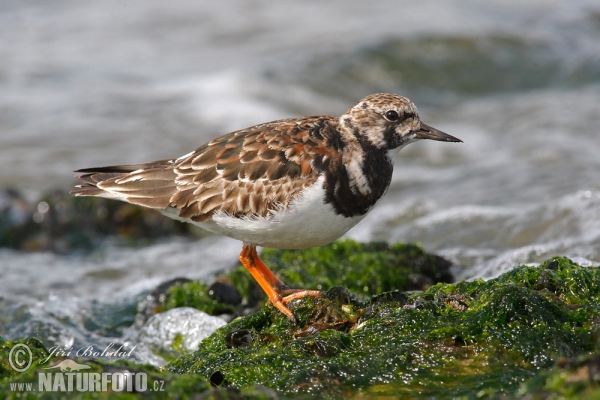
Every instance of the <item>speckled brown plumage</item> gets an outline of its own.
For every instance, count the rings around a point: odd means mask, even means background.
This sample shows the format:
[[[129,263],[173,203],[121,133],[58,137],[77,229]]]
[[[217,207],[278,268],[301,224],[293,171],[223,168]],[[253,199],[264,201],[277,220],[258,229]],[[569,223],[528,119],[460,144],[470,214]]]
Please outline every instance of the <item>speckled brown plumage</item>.
[[[176,160],[165,160],[144,164],[84,169],[77,171],[85,173],[77,177],[85,183],[72,192],[76,195],[97,195],[107,191],[118,193],[131,203],[153,208],[175,207],[180,210],[178,216],[199,222],[204,221],[217,211],[222,211],[234,216],[243,217],[266,216],[271,210],[287,206],[292,199],[306,187],[315,183],[321,171],[315,171],[312,164],[316,156],[322,159],[339,159],[339,152],[331,146],[328,133],[334,132],[335,117],[306,117],[301,119],[288,119],[259,125],[222,136],[200,147],[188,155]]]

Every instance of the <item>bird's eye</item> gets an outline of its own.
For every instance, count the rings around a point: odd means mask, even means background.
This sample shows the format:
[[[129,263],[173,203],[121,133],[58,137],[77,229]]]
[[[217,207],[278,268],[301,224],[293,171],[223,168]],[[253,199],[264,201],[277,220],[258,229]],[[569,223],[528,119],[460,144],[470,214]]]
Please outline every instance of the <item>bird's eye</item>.
[[[398,112],[394,110],[390,110],[385,113],[385,118],[390,121],[393,122],[397,120],[398,120],[399,116]]]

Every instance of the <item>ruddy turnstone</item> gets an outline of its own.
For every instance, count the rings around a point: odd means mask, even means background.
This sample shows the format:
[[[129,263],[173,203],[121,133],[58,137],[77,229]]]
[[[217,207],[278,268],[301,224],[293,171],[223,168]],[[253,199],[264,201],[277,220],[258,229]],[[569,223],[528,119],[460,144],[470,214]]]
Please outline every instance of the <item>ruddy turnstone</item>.
[[[243,241],[240,260],[266,293],[271,303],[294,322],[294,316],[286,305],[289,301],[307,296],[320,296],[322,292],[314,290],[290,289],[271,272],[258,256],[256,246],[293,249],[308,248],[326,244],[340,237],[364,218],[386,192],[392,177],[394,153],[407,144],[423,139],[460,143],[461,140],[422,123],[415,105],[407,98],[392,94],[374,94],[365,97],[341,116],[309,116],[268,122],[226,134],[181,157],[139,164],[80,169],[77,178],[84,183],[71,192],[76,196],[96,196],[119,200],[155,209],[169,217],[197,225],[209,231]]]

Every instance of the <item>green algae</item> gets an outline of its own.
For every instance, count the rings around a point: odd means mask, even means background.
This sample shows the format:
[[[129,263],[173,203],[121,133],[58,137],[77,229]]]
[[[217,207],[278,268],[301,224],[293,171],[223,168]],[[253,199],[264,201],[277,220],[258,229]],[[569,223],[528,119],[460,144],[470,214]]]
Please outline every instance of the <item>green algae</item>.
[[[598,398],[600,359],[600,267],[582,267],[563,257],[555,257],[538,266],[518,266],[495,279],[433,284],[424,291],[404,293],[389,283],[380,282],[370,286],[366,294],[362,281],[351,275],[354,285],[338,286],[346,268],[337,266],[357,244],[343,241],[327,248],[322,257],[311,251],[271,251],[263,253],[263,258],[289,286],[329,288],[321,298],[306,298],[288,303],[298,322],[294,324],[270,305],[260,308],[256,313],[235,319],[202,342],[198,351],[175,360],[163,370],[124,362],[111,363],[93,360],[76,360],[91,366],[93,371],[142,371],[148,374],[150,385],[157,381],[164,382],[165,392],[119,393],[120,398],[293,398],[321,397],[328,398],[385,397],[486,398],[503,396],[511,398]],[[203,307],[206,311],[215,306],[204,284],[187,282],[170,289],[158,309],[181,305]],[[11,398],[37,398],[40,394],[9,392],[10,382],[37,382],[38,363],[34,361],[32,369],[18,375],[1,363],[0,389]],[[398,262],[399,255],[370,255],[351,259],[367,269],[377,259],[394,272],[406,267],[410,261]],[[423,259],[420,248],[364,243],[358,249],[379,249],[402,248]],[[302,269],[318,260],[322,277],[304,277]],[[36,339],[22,339],[36,349],[35,361],[47,357],[47,352]],[[76,394],[80,398],[113,398],[117,392]],[[230,280],[253,282],[237,269]],[[0,341],[2,360],[14,342]],[[288,274],[283,269],[288,262],[299,270]],[[336,280],[328,269],[336,269],[341,278]],[[41,397],[54,398],[57,393],[42,393]],[[245,298],[253,287],[246,282]],[[397,278],[396,284],[415,281]],[[275,262],[278,257],[286,258],[286,262]]]
[[[554,258],[537,267],[520,266],[497,278],[487,281],[460,282],[455,284],[440,283],[423,292],[409,294],[405,297],[392,293],[361,302],[343,290],[334,289],[321,299],[308,298],[288,304],[299,320],[296,326],[271,307],[264,307],[256,314],[234,320],[201,343],[199,351],[171,363],[168,367],[172,372],[197,374],[218,384],[241,389],[263,384],[286,396],[318,394],[325,397],[388,396],[482,397],[523,394],[523,387],[556,365],[557,360],[570,359],[598,352],[598,336],[600,320],[600,273],[598,268],[584,268],[565,258]]]
[[[451,282],[453,278],[449,270],[451,263],[441,257],[427,253],[417,245],[405,244],[390,244],[383,242],[359,243],[352,240],[341,240],[321,247],[303,250],[288,250],[264,249],[261,254],[262,260],[278,277],[290,287],[295,288],[326,290],[335,286],[343,286],[355,295],[362,299],[391,290],[421,290],[436,282]],[[248,272],[241,266],[232,271],[229,275],[245,298],[253,296],[253,280]]]
[[[326,289],[338,286],[346,287],[359,299],[363,299],[392,290],[413,290],[424,289],[436,282],[449,282],[453,279],[449,270],[451,263],[441,257],[424,252],[419,246],[403,244],[390,245],[382,242],[360,243],[350,240],[342,240],[316,249],[298,250],[275,250],[265,249],[260,256],[269,267],[290,287],[303,288]],[[155,312],[160,312],[179,307],[192,307],[213,315],[243,313],[243,307],[223,303],[209,295],[209,289],[205,283],[196,281],[189,281],[170,287],[157,301]],[[225,279],[232,283],[245,300],[245,307],[251,307],[264,304],[267,299],[262,290],[244,267],[240,265],[226,274]]]
[[[342,240],[321,247],[305,250],[285,250],[267,249],[262,252],[261,257],[272,270],[278,273],[283,281],[290,286],[330,288],[334,286],[342,286],[358,296],[370,296],[395,289],[406,290],[423,290],[423,280],[430,282],[451,282],[453,278],[449,271],[451,263],[441,257],[427,253],[417,245],[407,244],[390,244],[383,242],[360,243],[350,240]]]
[[[157,311],[162,312],[173,308],[182,307],[192,307],[205,312],[210,315],[217,315],[225,313],[231,313],[235,312],[236,308],[230,305],[224,304],[210,297],[207,285],[201,282],[195,281],[191,281],[169,288],[166,292],[165,300],[160,301]]]
[[[566,398],[587,399],[596,399],[600,398],[600,389],[598,386],[598,379],[597,375],[600,368],[600,348],[597,347],[594,353],[580,356],[574,359],[565,359],[559,360],[553,368],[542,371],[533,378],[521,384],[516,394],[518,397],[526,397],[536,399],[562,399]]]
[[[436,282],[452,282],[452,276],[449,270],[451,263],[441,257],[424,252],[419,246],[403,244],[390,245],[383,242],[360,243],[350,240],[342,240],[315,249],[299,250],[278,250],[266,249],[260,254],[266,265],[290,287],[324,290],[338,286],[343,286],[353,293],[358,299],[363,299],[392,290],[418,290],[423,289]],[[158,307],[159,312],[178,307],[193,307],[212,315],[236,312],[236,307],[219,302],[208,295],[208,288],[203,282],[191,281],[169,288],[164,299]],[[226,274],[227,280],[232,282],[245,300],[246,306],[252,307],[265,302],[267,298],[247,270],[241,265]]]

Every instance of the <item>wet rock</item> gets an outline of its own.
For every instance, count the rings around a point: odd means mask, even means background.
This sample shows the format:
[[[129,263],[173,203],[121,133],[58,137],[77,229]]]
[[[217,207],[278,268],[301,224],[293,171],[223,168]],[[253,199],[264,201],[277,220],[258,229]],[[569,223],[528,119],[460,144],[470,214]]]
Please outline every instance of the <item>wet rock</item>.
[[[297,321],[298,328],[293,331],[292,335],[297,338],[311,336],[321,331],[329,329],[344,331],[348,331],[356,322],[356,317],[353,306],[349,305],[348,300],[351,296],[347,291],[336,287],[325,293],[323,297],[319,298],[308,298],[304,300],[296,300],[299,304],[294,310]],[[292,308],[293,302],[287,304]],[[354,304],[359,307],[359,302]]]
[[[189,281],[179,285],[175,285],[168,288],[165,293],[165,299],[159,308],[161,312],[175,308],[182,307],[191,307],[205,312],[210,315],[233,314],[237,313],[237,308],[229,304],[226,304],[212,298],[209,293],[209,289],[206,284],[196,281]]]
[[[136,323],[142,325],[151,317],[162,310],[163,310],[168,299],[168,290],[175,286],[179,286],[192,281],[186,278],[178,277],[162,283],[158,286],[141,301],[138,305],[138,312],[136,318]]]
[[[582,356],[588,360],[577,365],[574,361],[568,367],[573,374],[583,371],[588,383],[581,386],[571,386],[572,393],[581,393],[598,379],[596,358],[600,352],[600,269],[580,267],[566,258],[555,258],[537,267],[519,266],[493,280],[437,284],[422,292],[405,293],[394,291],[374,296],[361,302],[348,301],[342,290],[337,288],[320,298],[304,298],[287,304],[298,320],[296,326],[271,306],[264,307],[256,314],[237,319],[201,343],[199,351],[172,362],[167,369],[180,373],[193,372],[208,380],[216,370],[231,387],[241,389],[258,385],[268,386],[281,396],[308,395],[318,386],[320,397],[394,396],[400,393],[410,397],[454,397],[482,395],[523,396],[529,389],[540,394],[550,386],[559,393],[565,393],[545,380],[541,384],[539,380],[554,376],[551,370],[565,371],[566,367],[555,366],[558,359],[578,360]],[[538,282],[548,270],[552,272],[553,291],[539,289]],[[545,265],[553,263],[555,267],[549,270]]]
[[[352,320],[342,318],[338,320],[334,316],[341,309],[347,310],[358,309],[367,297],[365,293],[377,295],[388,290],[415,290],[415,277],[425,277],[424,273],[430,274],[425,280],[428,284],[419,283],[419,287],[432,285],[434,277],[450,280],[449,268],[450,264],[447,260],[425,253],[419,246],[401,244],[391,245],[384,243],[359,243],[348,239],[315,249],[292,251],[264,251],[262,256],[277,275],[292,288],[304,288],[325,290],[323,298],[316,301],[315,306],[307,308],[306,316],[302,311],[296,316],[303,327],[303,321],[312,321],[306,329],[309,333],[340,325],[346,329],[354,324],[359,316],[355,315]],[[245,269],[240,266],[219,277],[208,288],[204,283],[187,281],[170,287],[166,284],[157,304],[151,301],[149,307],[145,300],[140,306],[142,314],[152,309],[150,314],[178,307],[193,307],[213,315],[229,314],[232,318],[253,313],[268,300],[263,291]],[[381,313],[383,308],[379,307],[371,312]],[[150,295],[149,300],[158,298]],[[297,332],[300,336],[308,333]]]
[[[44,244],[40,242],[40,236],[41,230],[39,225],[33,219],[35,208],[33,204],[29,204],[21,194],[15,188],[8,188],[0,191],[0,246],[16,249],[28,249],[35,250],[44,248]],[[44,205],[42,211],[46,210]]]
[[[334,286],[328,290],[324,293],[324,297],[331,300],[335,300],[339,305],[346,305],[359,306],[360,302],[357,297],[350,293],[348,290],[341,286]]]
[[[242,299],[241,295],[237,289],[234,285],[229,283],[216,281],[208,287],[208,294],[212,299],[224,304],[236,306],[241,304]]]
[[[128,342],[136,346],[135,351],[138,357],[142,357],[159,365],[163,363],[163,359],[173,359],[179,356],[196,351],[200,342],[209,336],[216,330],[226,324],[224,320],[209,315],[201,311],[187,307],[182,307],[169,310],[155,315],[147,321],[137,334],[132,333],[126,338]]]
[[[29,203],[17,190],[8,188],[0,191],[0,246],[19,250],[38,251],[52,251],[62,253],[70,252],[74,250],[90,250],[107,236],[117,236],[131,242],[158,238],[169,235],[179,235],[190,236],[195,232],[191,226],[164,217],[157,211],[103,198],[73,197],[65,190],[51,190],[35,201]]]
[[[410,286],[409,286],[411,290],[425,290],[434,284],[435,282],[433,279],[425,275],[421,274],[412,274],[410,278]]]
[[[196,310],[176,309],[153,316],[139,333],[129,337],[132,343],[141,343],[150,356],[158,354],[177,359],[164,369],[121,361],[110,363],[99,360],[74,360],[89,367],[91,372],[142,372],[147,374],[149,387],[162,381],[166,392],[141,394],[149,398],[175,397],[182,398],[274,398],[312,396],[335,398],[358,397],[392,397],[396,396],[450,398],[460,397],[595,398],[600,395],[600,268],[581,267],[566,258],[556,257],[537,267],[519,266],[495,279],[434,285],[424,292],[404,293],[396,290],[357,300],[343,288],[333,287],[320,298],[307,298],[290,302],[289,306],[300,322],[296,326],[271,306],[262,307],[256,314],[236,319],[204,339],[187,335],[205,327]],[[0,393],[10,393],[11,382],[31,382],[37,387],[40,360],[49,354],[38,339],[27,338],[12,342],[0,339]],[[26,343],[33,351],[33,368],[19,375],[7,363],[9,350],[17,343]],[[107,392],[89,396],[112,398],[117,393]],[[552,283],[552,288],[538,285],[543,280]]]
[[[370,299],[370,304],[391,303],[398,303],[399,305],[403,305],[408,303],[409,297],[400,290],[394,290],[394,291],[382,293],[382,294],[374,296]]]
[[[225,336],[225,343],[228,348],[237,348],[250,346],[254,342],[253,331],[246,329],[243,329],[230,332]]]
[[[398,290],[384,293],[372,297],[367,303],[365,307],[360,310],[359,314],[358,325],[372,318],[381,317],[392,313],[394,309],[404,306],[409,303],[409,299],[407,295]]]
[[[220,371],[215,371],[209,378],[210,384],[217,387],[220,386],[228,386],[228,383],[223,375]]]

